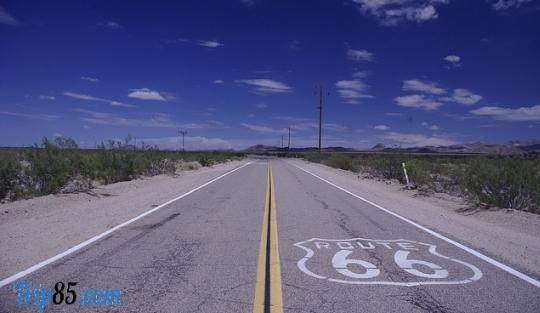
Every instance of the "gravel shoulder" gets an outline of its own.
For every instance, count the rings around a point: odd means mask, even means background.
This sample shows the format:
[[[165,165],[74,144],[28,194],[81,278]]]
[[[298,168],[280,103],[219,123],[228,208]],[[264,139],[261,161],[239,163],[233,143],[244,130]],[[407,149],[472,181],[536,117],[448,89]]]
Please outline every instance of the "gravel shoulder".
[[[225,163],[192,171],[185,171],[174,177],[162,175],[101,186],[84,193],[50,195],[12,202],[0,205],[0,247],[2,251],[0,255],[0,278],[5,278],[66,250],[88,239],[207,182],[216,177],[244,164],[246,160]]]
[[[287,160],[292,164],[299,166],[392,211],[459,241],[515,268],[540,278],[540,215],[514,210],[471,210],[471,205],[462,199],[443,194],[424,195],[415,190],[405,190],[403,185],[371,179],[365,179],[352,172],[333,168],[320,164],[308,162],[303,160]]]

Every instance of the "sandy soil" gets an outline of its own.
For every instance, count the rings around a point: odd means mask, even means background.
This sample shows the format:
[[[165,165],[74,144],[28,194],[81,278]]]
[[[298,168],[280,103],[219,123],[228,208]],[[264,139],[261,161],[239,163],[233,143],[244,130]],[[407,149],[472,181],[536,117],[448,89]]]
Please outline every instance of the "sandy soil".
[[[297,165],[369,200],[445,235],[517,269],[540,277],[540,215],[514,210],[472,210],[470,205],[462,199],[444,194],[423,195],[415,190],[406,190],[403,185],[390,182],[371,179],[365,179],[354,173],[300,160],[290,160],[289,162]]]
[[[0,278],[5,278],[66,250],[82,242],[138,215],[207,182],[216,177],[245,163],[247,161],[233,161],[211,167],[206,167],[193,171],[185,171],[174,177],[163,175],[106,185],[93,189],[87,193],[58,194],[17,201],[0,205]]]

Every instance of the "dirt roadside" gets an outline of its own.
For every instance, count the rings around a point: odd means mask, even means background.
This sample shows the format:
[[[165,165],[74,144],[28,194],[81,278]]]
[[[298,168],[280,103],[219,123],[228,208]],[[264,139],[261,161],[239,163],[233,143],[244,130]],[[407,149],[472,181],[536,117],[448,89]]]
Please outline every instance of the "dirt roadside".
[[[353,172],[332,168],[321,164],[308,162],[303,160],[287,160],[292,164],[299,166],[369,200],[451,238],[520,270],[538,277],[540,276],[540,215],[514,210],[469,210],[470,205],[462,199],[443,194],[423,195],[415,190],[406,190],[403,185],[370,179],[363,179]]]
[[[50,195],[12,202],[0,205],[0,278],[5,278],[62,252],[90,238],[207,182],[216,177],[244,164],[247,160],[224,163],[191,171],[185,171],[174,177],[165,175],[156,176],[97,187],[86,193],[81,193]]]

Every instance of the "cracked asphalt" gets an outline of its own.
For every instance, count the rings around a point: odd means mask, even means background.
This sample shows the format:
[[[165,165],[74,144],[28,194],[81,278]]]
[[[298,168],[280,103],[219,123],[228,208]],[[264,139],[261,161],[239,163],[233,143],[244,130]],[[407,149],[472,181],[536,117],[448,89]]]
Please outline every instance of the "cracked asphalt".
[[[272,169],[274,178],[284,312],[540,312],[540,289],[466,252],[356,198],[295,167],[283,160],[272,159]],[[76,289],[79,293],[86,288],[118,288],[122,290],[122,305],[116,306],[48,305],[44,312],[252,312],[266,190],[267,159],[254,159],[253,163],[117,231],[106,237],[23,278],[34,283],[42,283],[51,287],[58,281],[78,281]],[[18,305],[15,293],[7,286],[0,290],[0,312],[38,312],[35,305]],[[451,239],[453,234],[442,234]],[[471,247],[481,252],[481,247]]]

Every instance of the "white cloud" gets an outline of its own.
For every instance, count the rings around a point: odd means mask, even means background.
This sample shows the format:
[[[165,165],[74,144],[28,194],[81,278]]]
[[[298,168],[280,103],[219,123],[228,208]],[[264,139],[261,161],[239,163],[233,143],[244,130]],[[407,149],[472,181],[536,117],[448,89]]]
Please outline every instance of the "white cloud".
[[[217,48],[225,45],[215,40],[199,40],[198,43],[198,45],[203,46],[209,48]]]
[[[386,125],[377,125],[373,127],[374,129],[379,130],[385,131],[390,129],[390,127]]]
[[[195,129],[208,128],[208,124],[190,123],[180,123],[173,120],[170,115],[162,113],[154,113],[151,118],[145,119],[128,118],[116,114],[110,113],[92,111],[84,109],[73,109],[73,111],[85,114],[87,116],[80,119],[83,121],[89,123],[101,125],[110,125],[114,126],[135,127],[162,128],[176,128]]]
[[[268,105],[267,105],[263,103],[258,103],[260,104],[256,104],[255,107],[259,109],[263,109],[268,108]]]
[[[393,132],[389,132],[384,135],[383,138],[400,145],[404,147],[412,147],[435,146],[444,146],[453,145],[457,143],[457,142],[449,138],[442,137],[438,136],[428,136],[421,134],[413,134]]]
[[[221,138],[214,138],[202,136],[188,136],[190,135],[184,137],[185,143],[185,148],[188,150],[228,150],[234,148],[233,144],[229,141]],[[138,140],[152,146],[157,146],[161,149],[177,150],[180,149],[182,144],[179,136],[168,136],[170,137],[152,138],[142,138]]]
[[[412,21],[420,23],[438,18],[438,13],[436,9],[436,6],[449,3],[449,0],[351,0],[358,5],[361,12],[366,15],[371,15],[378,19],[382,25],[393,26],[405,21]]]
[[[16,26],[19,25],[19,21],[14,17],[7,12],[4,8],[0,6],[0,24],[4,24],[12,26]]]
[[[20,113],[16,112],[0,111],[1,116],[2,115],[7,115],[12,116],[21,117],[40,120],[51,121],[57,120],[59,117],[54,115],[42,114],[36,114]]]
[[[242,80],[235,80],[236,83],[248,85],[254,87],[252,90],[256,93],[262,94],[281,93],[285,93],[292,92],[292,88],[285,84],[285,83],[269,79],[244,79]]]
[[[212,82],[215,84],[224,84],[224,80],[218,79],[217,79]]]
[[[249,113],[248,116],[250,118],[254,118],[256,115],[253,113]]]
[[[352,60],[359,62],[368,61],[372,61],[374,56],[374,54],[366,50],[362,49],[356,49],[348,48],[347,53],[347,57]]]
[[[128,97],[143,100],[164,101],[171,100],[175,98],[170,94],[149,89],[150,88],[140,88],[138,89],[133,89],[129,90],[131,91],[128,95]]]
[[[472,105],[480,101],[483,97],[467,89],[459,88],[454,90],[452,96],[443,98],[440,100],[446,101],[450,101],[465,105]]]
[[[470,113],[477,115],[490,117],[497,120],[506,121],[540,121],[540,105],[536,105],[529,107],[522,107],[514,109],[501,107],[491,106],[482,107],[478,109],[470,111]]]
[[[113,21],[104,21],[106,22],[102,22],[98,23],[99,28],[100,27],[107,28],[113,30],[118,30],[124,27],[118,23]]]
[[[278,129],[263,125],[257,125],[253,124],[241,123],[240,125],[254,131],[261,133],[267,133],[284,134],[288,132],[288,130],[284,129],[285,128],[279,129]]]
[[[442,103],[438,101],[433,99],[427,98],[423,95],[414,94],[412,95],[396,97],[395,100],[397,104],[404,107],[408,107],[417,108],[425,110],[435,110],[440,107]]]
[[[457,67],[461,66],[461,57],[456,55],[447,55],[443,60],[453,67]]]
[[[425,81],[414,79],[412,80],[407,80],[403,81],[403,87],[402,87],[404,91],[416,91],[431,94],[439,95],[444,94],[447,92],[445,89],[438,87],[436,83],[435,82]]]
[[[99,82],[99,80],[100,79],[86,76],[81,76],[80,79],[83,80],[84,80],[92,82]]]
[[[55,100],[56,98],[55,96],[41,95],[40,94],[39,99],[44,100]]]
[[[492,4],[492,8],[496,10],[504,10],[516,7],[520,7],[523,4],[534,1],[532,0],[494,0],[496,1],[491,0]]]
[[[358,104],[360,99],[365,98],[374,98],[373,96],[366,93],[369,87],[362,79],[358,78],[350,80],[343,80],[339,81],[335,84],[338,89],[337,90],[340,96],[346,100],[346,103],[354,104]]]
[[[70,92],[66,91],[62,93],[65,96],[81,100],[89,101],[93,101],[109,103],[112,107],[113,106],[125,107],[132,108],[137,106],[112,100],[100,98],[89,95]]]
[[[422,122],[421,124],[424,128],[425,127],[430,130],[439,130],[439,126],[434,124],[432,125],[430,125],[430,124],[426,122]]]

